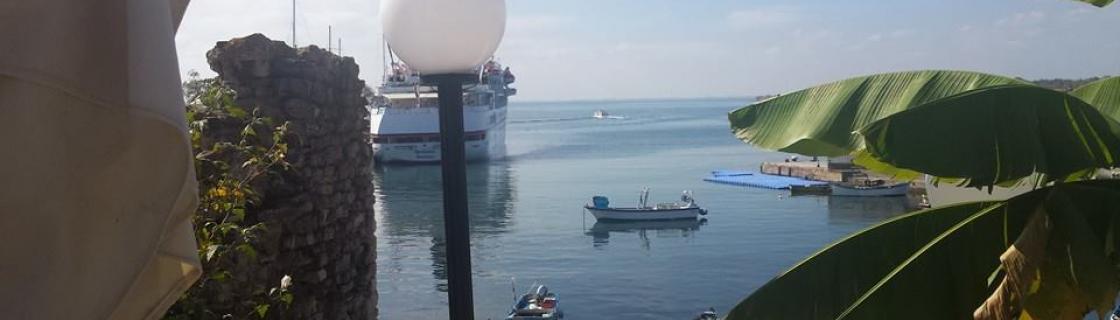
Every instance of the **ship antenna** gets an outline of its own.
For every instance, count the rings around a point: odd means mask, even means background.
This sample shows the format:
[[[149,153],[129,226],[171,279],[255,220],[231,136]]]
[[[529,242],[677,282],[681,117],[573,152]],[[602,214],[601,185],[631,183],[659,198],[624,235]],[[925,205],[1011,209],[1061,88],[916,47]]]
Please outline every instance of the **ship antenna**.
[[[381,46],[382,52],[383,63],[382,68],[383,66],[383,83],[387,78],[388,80],[389,70],[389,66],[388,66],[386,50],[387,44],[386,40],[384,38],[384,34],[382,34],[382,39],[383,45]]]

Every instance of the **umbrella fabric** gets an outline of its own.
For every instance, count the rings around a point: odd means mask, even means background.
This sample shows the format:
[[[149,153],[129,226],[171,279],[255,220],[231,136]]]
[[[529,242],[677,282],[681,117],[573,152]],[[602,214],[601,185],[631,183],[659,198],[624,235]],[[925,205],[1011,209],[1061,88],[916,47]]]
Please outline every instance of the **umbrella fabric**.
[[[201,273],[190,219],[198,200],[173,37],[187,0],[0,0],[0,310],[8,319],[158,319]]]

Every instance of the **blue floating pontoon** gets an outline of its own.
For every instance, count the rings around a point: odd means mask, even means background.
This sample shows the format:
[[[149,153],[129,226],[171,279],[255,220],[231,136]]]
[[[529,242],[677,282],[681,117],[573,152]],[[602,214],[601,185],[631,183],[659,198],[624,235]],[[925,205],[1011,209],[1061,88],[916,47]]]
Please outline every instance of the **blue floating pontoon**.
[[[711,177],[704,178],[704,181],[741,186],[776,189],[789,189],[791,185],[802,185],[806,186],[821,185],[828,185],[827,182],[808,180],[795,177],[771,175],[757,173],[744,171],[724,170],[712,171]]]

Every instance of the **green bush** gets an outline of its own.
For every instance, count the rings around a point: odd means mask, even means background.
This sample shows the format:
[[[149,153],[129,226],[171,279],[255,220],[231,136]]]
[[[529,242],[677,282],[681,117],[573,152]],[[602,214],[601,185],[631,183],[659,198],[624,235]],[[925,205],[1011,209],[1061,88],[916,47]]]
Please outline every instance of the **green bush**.
[[[198,80],[196,72],[184,86],[187,93],[187,112],[190,136],[199,188],[199,205],[192,219],[203,269],[202,277],[169,309],[165,319],[234,319],[275,317],[283,314],[294,298],[288,290],[292,279],[286,275],[278,279],[264,279],[256,274],[261,269],[257,253],[262,238],[267,235],[267,224],[248,214],[262,200],[259,191],[263,178],[290,169],[285,159],[287,145],[284,139],[288,131],[288,123],[276,125],[268,118],[260,115],[259,108],[248,111],[235,104],[235,93],[215,78]]]

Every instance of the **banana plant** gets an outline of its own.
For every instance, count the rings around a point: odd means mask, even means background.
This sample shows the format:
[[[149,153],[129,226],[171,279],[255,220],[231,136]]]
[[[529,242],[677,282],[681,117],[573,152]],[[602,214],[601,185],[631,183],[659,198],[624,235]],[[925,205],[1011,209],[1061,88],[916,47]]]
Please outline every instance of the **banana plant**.
[[[830,245],[764,285],[734,308],[726,319],[960,319],[1079,319],[1092,309],[1102,316],[1110,310],[1120,287],[1120,237],[1120,180],[1086,180],[1093,169],[1120,166],[1120,79],[1111,78],[1092,83],[1066,94],[1006,77],[959,71],[916,71],[866,76],[831,83],[783,95],[736,110],[729,115],[733,133],[743,141],[768,149],[822,156],[853,154],[885,171],[922,173],[944,178],[959,179],[971,187],[989,187],[1011,183],[1030,176],[1046,176],[1040,189],[1003,201],[975,202],[930,209],[888,220]]]
[[[1077,1],[1091,4],[1098,7],[1104,7],[1112,3],[1114,1],[1112,0],[1075,0]]]

